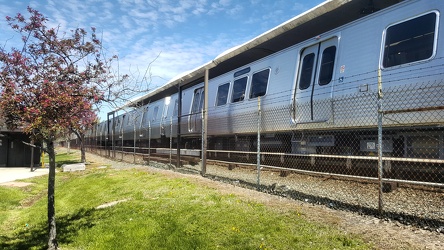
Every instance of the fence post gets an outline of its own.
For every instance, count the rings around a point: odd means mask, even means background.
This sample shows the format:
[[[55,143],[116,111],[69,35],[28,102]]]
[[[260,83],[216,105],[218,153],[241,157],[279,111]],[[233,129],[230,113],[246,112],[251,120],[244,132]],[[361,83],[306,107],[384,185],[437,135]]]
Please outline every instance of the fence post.
[[[260,149],[261,143],[260,139],[261,123],[261,106],[260,95],[258,98],[258,108],[257,127],[257,189],[260,190],[260,183],[261,165],[261,158],[260,153],[261,153]]]
[[[150,164],[151,150],[151,129],[150,120],[148,123],[148,165]]]
[[[378,171],[379,193],[379,197],[378,208],[379,214],[383,214],[383,158],[382,160],[383,154],[383,131],[382,127],[383,123],[382,118],[383,118],[382,103],[383,94],[382,89],[382,82],[381,69],[378,69],[378,124]]]
[[[204,82],[204,103],[202,113],[202,128],[201,126],[202,134],[202,150],[201,154],[202,160],[202,168],[201,175],[204,176],[206,175],[207,161],[207,148],[208,144],[207,143],[208,133],[207,129],[208,121],[208,97],[209,73],[209,69],[205,69]]]
[[[201,116],[201,137],[201,174],[203,177],[206,173],[206,154],[204,157],[204,152],[206,152],[205,146],[206,148],[205,139],[205,133],[204,126],[205,122],[204,117],[204,111],[202,111]]]
[[[171,166],[172,162],[172,141],[173,125],[172,117],[171,115],[170,124],[170,148],[169,153],[170,151],[169,156],[169,163]]]
[[[137,141],[136,132],[137,132],[136,127],[136,123],[134,119],[134,131],[133,135],[134,133],[133,138],[133,163],[136,163],[136,139]]]
[[[123,127],[123,119],[122,117],[122,121],[121,136],[121,159],[123,162],[124,158],[124,142]]]
[[[31,146],[31,161],[30,168],[30,172],[34,172],[34,146]],[[34,140],[32,140],[30,141],[31,145],[34,145]]]

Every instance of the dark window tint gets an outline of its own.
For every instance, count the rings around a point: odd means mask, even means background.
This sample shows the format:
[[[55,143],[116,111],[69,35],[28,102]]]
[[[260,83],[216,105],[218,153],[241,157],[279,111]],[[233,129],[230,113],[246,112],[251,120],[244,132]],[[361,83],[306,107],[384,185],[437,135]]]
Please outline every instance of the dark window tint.
[[[205,93],[204,90],[201,90],[201,97],[199,103],[199,110],[197,111],[202,111],[203,109]]]
[[[202,110],[204,98],[204,93],[203,88],[200,88],[195,90],[194,95],[191,112],[192,114],[200,112]]]
[[[252,81],[251,85],[250,98],[254,98],[256,97],[265,95],[267,88],[267,87],[269,76],[270,69],[267,69],[253,74]]]
[[[332,79],[333,74],[335,57],[336,53],[336,46],[332,46],[325,49],[324,50],[322,54],[322,58],[320,71],[319,80],[319,85],[325,85],[330,83]]]
[[[120,131],[123,131],[123,127],[124,121],[126,115],[124,115],[118,118],[118,125],[117,125]]]
[[[121,124],[121,121],[122,117],[118,117],[117,120],[116,124],[117,128],[120,128]]]
[[[238,71],[234,73],[234,76],[235,78],[245,74],[249,73],[251,69],[250,68],[250,67],[243,69]]]
[[[314,53],[309,53],[311,54],[308,54],[303,58],[300,76],[299,85],[299,89],[303,90],[309,88],[312,77],[315,55]]]
[[[243,77],[234,81],[233,87],[232,100],[233,104],[235,102],[243,101],[245,97],[245,92],[247,81],[247,77]]]
[[[200,91],[198,90],[196,90],[194,94],[193,102],[192,107],[192,108],[191,112],[194,113],[198,112],[199,108],[200,95]]]
[[[169,109],[169,105],[165,104],[163,109],[163,113],[161,119],[163,119],[167,118]]]
[[[145,124],[143,125],[147,124],[148,120],[149,122],[149,118],[148,113],[149,109],[150,108],[146,107],[144,112],[143,115],[142,124]]]
[[[134,124],[134,120],[136,115],[134,112],[134,111],[130,113],[129,114],[127,118],[127,122],[126,125],[129,125]]]
[[[386,32],[383,63],[383,67],[389,67],[427,59],[433,55],[434,42],[435,38],[436,14],[434,13],[431,13],[394,25],[388,28]]]
[[[216,102],[216,106],[219,106],[224,105],[227,103],[229,88],[230,84],[228,83],[227,83],[220,85],[218,88]]]
[[[159,107],[158,106],[154,107],[154,108],[152,121],[156,121],[157,120],[158,110],[159,112]]]

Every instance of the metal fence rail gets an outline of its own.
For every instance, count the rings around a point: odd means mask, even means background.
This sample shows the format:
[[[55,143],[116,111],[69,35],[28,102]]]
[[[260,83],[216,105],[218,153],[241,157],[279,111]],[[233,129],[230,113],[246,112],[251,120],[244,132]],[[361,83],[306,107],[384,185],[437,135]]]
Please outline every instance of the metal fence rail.
[[[179,144],[175,137],[178,126],[184,131],[187,126],[187,116],[181,117],[181,124],[171,124],[165,127],[167,146],[160,147],[150,139],[143,143],[136,139],[132,145],[124,145],[123,141],[118,145],[98,145],[96,138],[88,142],[89,148],[102,155],[135,162],[153,162],[156,156],[163,155],[170,159],[167,165],[188,169],[209,177],[222,179],[264,191],[337,208],[389,217],[403,222],[436,229],[444,228],[444,81],[430,81],[425,68],[422,77],[410,71],[416,82],[408,84],[402,84],[407,79],[389,75],[386,83],[380,72],[369,72],[356,77],[356,82],[363,81],[359,88],[353,91],[345,91],[337,81],[333,84],[343,92],[333,92],[328,99],[306,101],[298,100],[293,104],[286,103],[279,105],[282,95],[264,96],[265,100],[257,99],[256,110],[241,107],[227,116],[222,116],[216,108],[208,108],[208,131],[197,131],[193,138],[201,143]],[[181,164],[176,159],[178,153],[205,159],[198,164]],[[143,131],[152,131],[149,124]],[[219,131],[233,131],[225,135]],[[207,127],[200,123],[199,128]],[[201,152],[206,152],[205,158]]]

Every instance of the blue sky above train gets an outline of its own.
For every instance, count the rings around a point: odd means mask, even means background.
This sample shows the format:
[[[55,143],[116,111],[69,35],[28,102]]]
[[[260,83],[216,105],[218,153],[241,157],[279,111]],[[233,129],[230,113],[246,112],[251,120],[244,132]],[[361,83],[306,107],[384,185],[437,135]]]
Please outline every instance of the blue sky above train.
[[[0,43],[7,48],[11,46],[16,46],[19,38],[17,34],[13,33],[7,25],[4,17],[13,16],[17,13],[27,13],[26,9],[27,5],[38,10],[50,19],[48,26],[60,26],[62,31],[78,27],[86,28],[95,27],[102,38],[107,55],[118,55],[120,73],[141,74],[145,71],[150,63],[159,55],[152,65],[152,72],[153,78],[150,84],[152,89],[159,87],[178,74],[195,68],[211,60],[224,51],[247,41],[309,9],[323,2],[322,0],[297,0],[251,0],[245,1],[223,0],[163,0],[115,0],[111,1],[83,0],[68,0],[62,1],[46,0],[16,1],[0,0]],[[106,114],[101,114],[102,119]]]

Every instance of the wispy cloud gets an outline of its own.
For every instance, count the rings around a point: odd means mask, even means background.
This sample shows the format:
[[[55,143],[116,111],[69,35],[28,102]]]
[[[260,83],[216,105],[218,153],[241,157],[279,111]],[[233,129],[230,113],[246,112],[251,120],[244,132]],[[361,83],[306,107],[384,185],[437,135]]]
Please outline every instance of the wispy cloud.
[[[72,29],[80,27],[89,31],[89,27],[95,27],[104,44],[104,51],[108,56],[119,55],[119,72],[139,75],[152,63],[153,86],[161,85],[180,73],[193,69],[207,62],[228,49],[243,43],[306,10],[322,0],[311,1],[305,0],[278,0],[274,1],[258,0],[243,1],[229,0],[76,0],[41,0],[21,1],[0,0],[0,42],[4,44],[6,40],[15,34],[9,33],[4,20],[4,16],[13,16],[18,12],[25,14],[27,5],[37,9],[49,18],[48,26],[55,27],[60,27],[60,32],[68,32]]]

